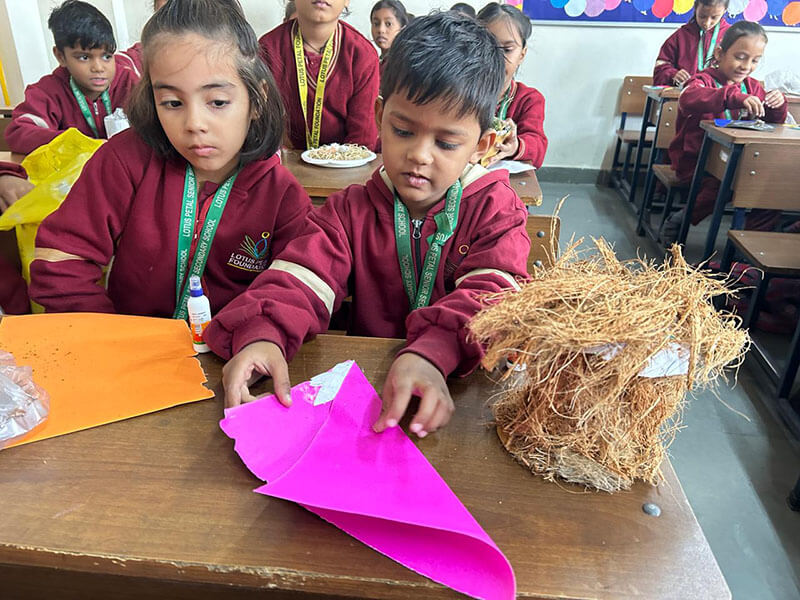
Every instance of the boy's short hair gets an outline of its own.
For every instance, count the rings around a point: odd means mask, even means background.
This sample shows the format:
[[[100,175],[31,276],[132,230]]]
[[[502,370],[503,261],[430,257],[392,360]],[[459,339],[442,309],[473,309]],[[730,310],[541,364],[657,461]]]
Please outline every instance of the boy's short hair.
[[[478,120],[482,131],[489,130],[505,75],[503,54],[491,33],[474,19],[453,11],[445,11],[417,18],[398,33],[389,52],[382,73],[380,90],[384,103],[393,94],[403,92],[415,104],[425,104],[440,99],[457,110],[458,118],[472,113]]]
[[[452,11],[459,12],[468,16],[472,17],[476,17],[476,12],[474,7],[467,3],[463,2],[458,2],[453,5],[450,9]]]
[[[111,53],[116,52],[116,42],[111,24],[105,16],[95,7],[85,2],[78,0],[67,0],[52,11],[48,19],[48,26],[53,35],[56,48],[60,51],[67,47],[80,48],[88,50],[100,48],[104,49]]]

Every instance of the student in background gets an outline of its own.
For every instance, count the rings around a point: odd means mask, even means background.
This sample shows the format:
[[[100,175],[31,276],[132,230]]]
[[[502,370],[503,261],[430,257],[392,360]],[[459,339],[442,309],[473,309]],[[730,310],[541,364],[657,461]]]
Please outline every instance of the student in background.
[[[265,59],[281,91],[288,118],[288,143],[292,148],[305,149],[335,142],[360,144],[374,150],[377,143],[377,132],[373,112],[379,84],[379,64],[377,54],[372,44],[353,27],[338,19],[349,4],[349,0],[332,0],[322,3],[311,0],[296,0],[297,18],[284,23],[261,37],[260,43]]]
[[[681,86],[693,75],[711,66],[714,50],[719,44],[729,26],[723,16],[729,4],[729,0],[695,0],[693,16],[690,20],[671,35],[662,46],[656,61],[653,76],[653,85],[674,86]]]
[[[787,104],[782,93],[776,89],[767,93],[756,79],[749,77],[763,56],[767,41],[765,30],[757,23],[742,21],[730,26],[714,54],[715,65],[695,75],[686,84],[679,100],[679,109],[676,121],[676,135],[668,148],[672,167],[681,181],[688,183],[692,180],[704,134],[699,121],[720,118],[734,119],[741,118],[761,119],[773,123],[783,123],[787,113]],[[705,176],[691,216],[691,224],[696,225],[712,212],[720,183],[714,176]],[[778,211],[753,210],[747,216],[745,229],[772,230],[780,215]],[[676,239],[685,213],[680,211],[670,216],[664,224],[661,234],[662,242],[669,244]]]
[[[86,2],[68,0],[51,12],[48,23],[55,41],[54,54],[60,65],[51,75],[47,75],[25,89],[25,100],[15,108],[5,134],[10,151],[26,154],[47,143],[68,128],[75,127],[90,138],[106,138],[104,117],[125,104],[128,96],[137,79],[133,72],[117,63],[124,60],[114,57],[116,45],[111,24],[96,8]]]
[[[142,49],[141,42],[136,42],[132,47],[125,51],[118,53],[119,57],[127,61],[125,66],[132,70],[138,79],[140,77],[143,70],[142,61]],[[153,10],[154,12],[160,9],[168,0],[153,0]]]
[[[297,14],[296,3],[295,5],[295,0],[288,0],[285,7],[284,16],[283,21],[284,23],[292,19],[296,18]]]
[[[375,425],[377,432],[398,424],[413,394],[422,400],[409,428],[422,437],[448,422],[454,408],[445,380],[450,373],[466,374],[478,366],[483,348],[467,338],[465,323],[480,307],[479,295],[515,286],[517,278],[525,278],[530,241],[525,230],[527,211],[510,187],[507,171],[489,172],[476,163],[492,142],[494,133],[490,126],[497,95],[503,80],[503,57],[491,35],[472,19],[451,11],[417,18],[398,35],[388,56],[376,113],[383,142],[383,165],[365,185],[354,185],[329,197],[325,205],[309,215],[304,229],[251,286],[212,321],[205,339],[217,354],[229,360],[223,376],[228,407],[252,399],[247,387],[253,375],[272,374],[279,401],[290,404],[287,364],[304,340],[326,329],[332,312],[352,293],[349,334],[406,338],[406,345],[393,362],[383,390],[384,411]]]
[[[30,307],[26,284],[19,271],[2,257],[0,255],[0,314],[24,314],[30,312]],[[34,187],[27,179],[27,175],[22,167],[14,163],[0,161],[0,214],[20,198],[29,192]]]
[[[474,8],[469,4],[462,2],[458,2],[450,8],[451,11],[455,11],[473,18],[477,17],[476,16],[476,12]]]
[[[381,51],[380,61],[382,63],[395,37],[404,27],[408,25],[409,17],[403,4],[398,0],[379,0],[372,8],[370,16],[372,39]]]
[[[537,168],[541,167],[545,157],[548,141],[543,128],[545,101],[543,95],[536,89],[525,85],[515,80],[515,75],[527,52],[527,40],[532,30],[529,18],[519,10],[509,5],[489,3],[478,13],[477,18],[492,34],[503,51],[505,59],[505,78],[503,88],[498,100],[496,117],[508,123],[512,131],[502,143],[497,144],[497,153],[489,159],[489,166],[504,158],[529,161]]]
[[[283,111],[277,88],[260,57],[257,40],[236,0],[170,0],[145,26],[142,37],[146,71],[129,104],[130,129],[115,136],[95,152],[60,208],[44,220],[37,233],[35,258],[31,267],[30,296],[49,312],[68,311],[111,312],[185,319],[189,275],[199,275],[214,312],[244,291],[288,240],[294,238],[310,207],[310,199],[276,155],[282,136]],[[104,267],[114,259],[107,277],[107,287],[98,284]]]

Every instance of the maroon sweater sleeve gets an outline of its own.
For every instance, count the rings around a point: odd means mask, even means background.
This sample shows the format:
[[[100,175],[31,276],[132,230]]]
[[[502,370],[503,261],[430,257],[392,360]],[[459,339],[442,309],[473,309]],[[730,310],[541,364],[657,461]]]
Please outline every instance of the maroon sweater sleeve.
[[[0,161],[0,176],[9,175],[14,176],[21,178],[27,179],[27,174],[25,170],[21,165],[14,163],[10,162]]]
[[[695,76],[688,81],[679,98],[679,108],[689,114],[708,113],[720,113],[727,109],[741,109],[747,94],[742,94],[737,85],[728,85],[717,88],[712,77],[704,72]]]
[[[407,345],[400,353],[411,352],[422,356],[431,362],[446,376],[452,373],[467,374],[477,366],[484,353],[480,345],[468,339],[466,322],[480,310],[480,295],[497,292],[512,286],[507,276],[523,280],[527,278],[527,259],[530,249],[530,241],[526,229],[527,211],[518,197],[509,186],[496,186],[496,191],[486,198],[485,208],[482,213],[482,225],[475,228],[477,234],[467,256],[454,275],[457,285],[453,291],[429,306],[412,311],[406,319]]]
[[[30,294],[32,299],[42,305],[47,312],[116,312],[106,290],[97,282],[101,279],[103,267],[109,264],[114,253],[115,242],[122,233],[134,192],[135,182],[127,166],[109,145],[103,145],[87,163],[62,205],[42,222],[37,233],[35,258],[31,265]]]
[[[37,148],[48,143],[66,129],[60,129],[61,117],[61,108],[53,94],[48,93],[40,83],[28,85],[25,91],[25,99],[15,107],[12,113],[12,121],[8,126],[5,132],[6,141],[11,151],[24,154],[28,154]]]
[[[542,94],[537,89],[527,88],[523,97],[519,99],[519,107],[513,111],[514,121],[517,126],[517,134],[519,141],[519,149],[513,159],[517,160],[530,161],[537,169],[541,167],[544,160],[548,144],[548,140],[544,132],[545,100]]]
[[[370,47],[367,51],[361,52],[359,57],[360,67],[354,70],[354,88],[353,93],[347,102],[346,133],[345,142],[363,145],[374,151],[377,146],[378,133],[374,110],[380,83],[380,66],[376,52]]]
[[[309,213],[302,229],[276,257],[271,266],[254,280],[245,292],[231,302],[215,316],[205,333],[204,338],[212,350],[222,358],[228,359],[249,344],[258,341],[271,341],[280,346],[287,360],[291,359],[306,338],[326,330],[332,313],[336,310],[347,293],[347,283],[352,267],[351,251],[345,228],[335,207],[339,199],[346,201],[347,189],[330,197],[324,206]],[[326,305],[315,291],[326,287],[333,303],[333,308]]]
[[[653,73],[653,84],[668,86],[673,84],[673,77],[680,69],[678,65],[679,54],[678,41],[680,29],[671,35],[664,43],[661,48],[657,58]]]

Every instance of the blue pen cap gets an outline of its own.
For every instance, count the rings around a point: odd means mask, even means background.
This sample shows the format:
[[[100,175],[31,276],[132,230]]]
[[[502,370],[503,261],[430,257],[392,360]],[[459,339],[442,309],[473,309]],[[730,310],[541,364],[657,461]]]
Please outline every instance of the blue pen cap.
[[[190,284],[190,295],[193,297],[198,297],[203,296],[203,291],[200,278],[196,275],[192,275],[189,282]]]

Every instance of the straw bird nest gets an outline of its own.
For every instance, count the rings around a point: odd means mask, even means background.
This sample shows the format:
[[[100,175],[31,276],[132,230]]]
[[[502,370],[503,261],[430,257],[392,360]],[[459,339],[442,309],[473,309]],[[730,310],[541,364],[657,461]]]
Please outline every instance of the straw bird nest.
[[[548,480],[562,479],[609,492],[629,488],[636,479],[657,484],[666,449],[676,434],[686,391],[710,387],[730,367],[739,367],[750,341],[737,316],[714,310],[713,297],[731,293],[724,281],[687,264],[676,245],[661,265],[642,260],[619,261],[605,239],[593,239],[594,248],[578,250],[582,240],[572,244],[551,267],[538,268],[519,291],[508,291],[484,297],[484,308],[468,323],[473,337],[488,348],[483,363],[487,370],[511,362],[503,377],[505,384],[492,407],[499,435],[508,451],[520,462]]]

